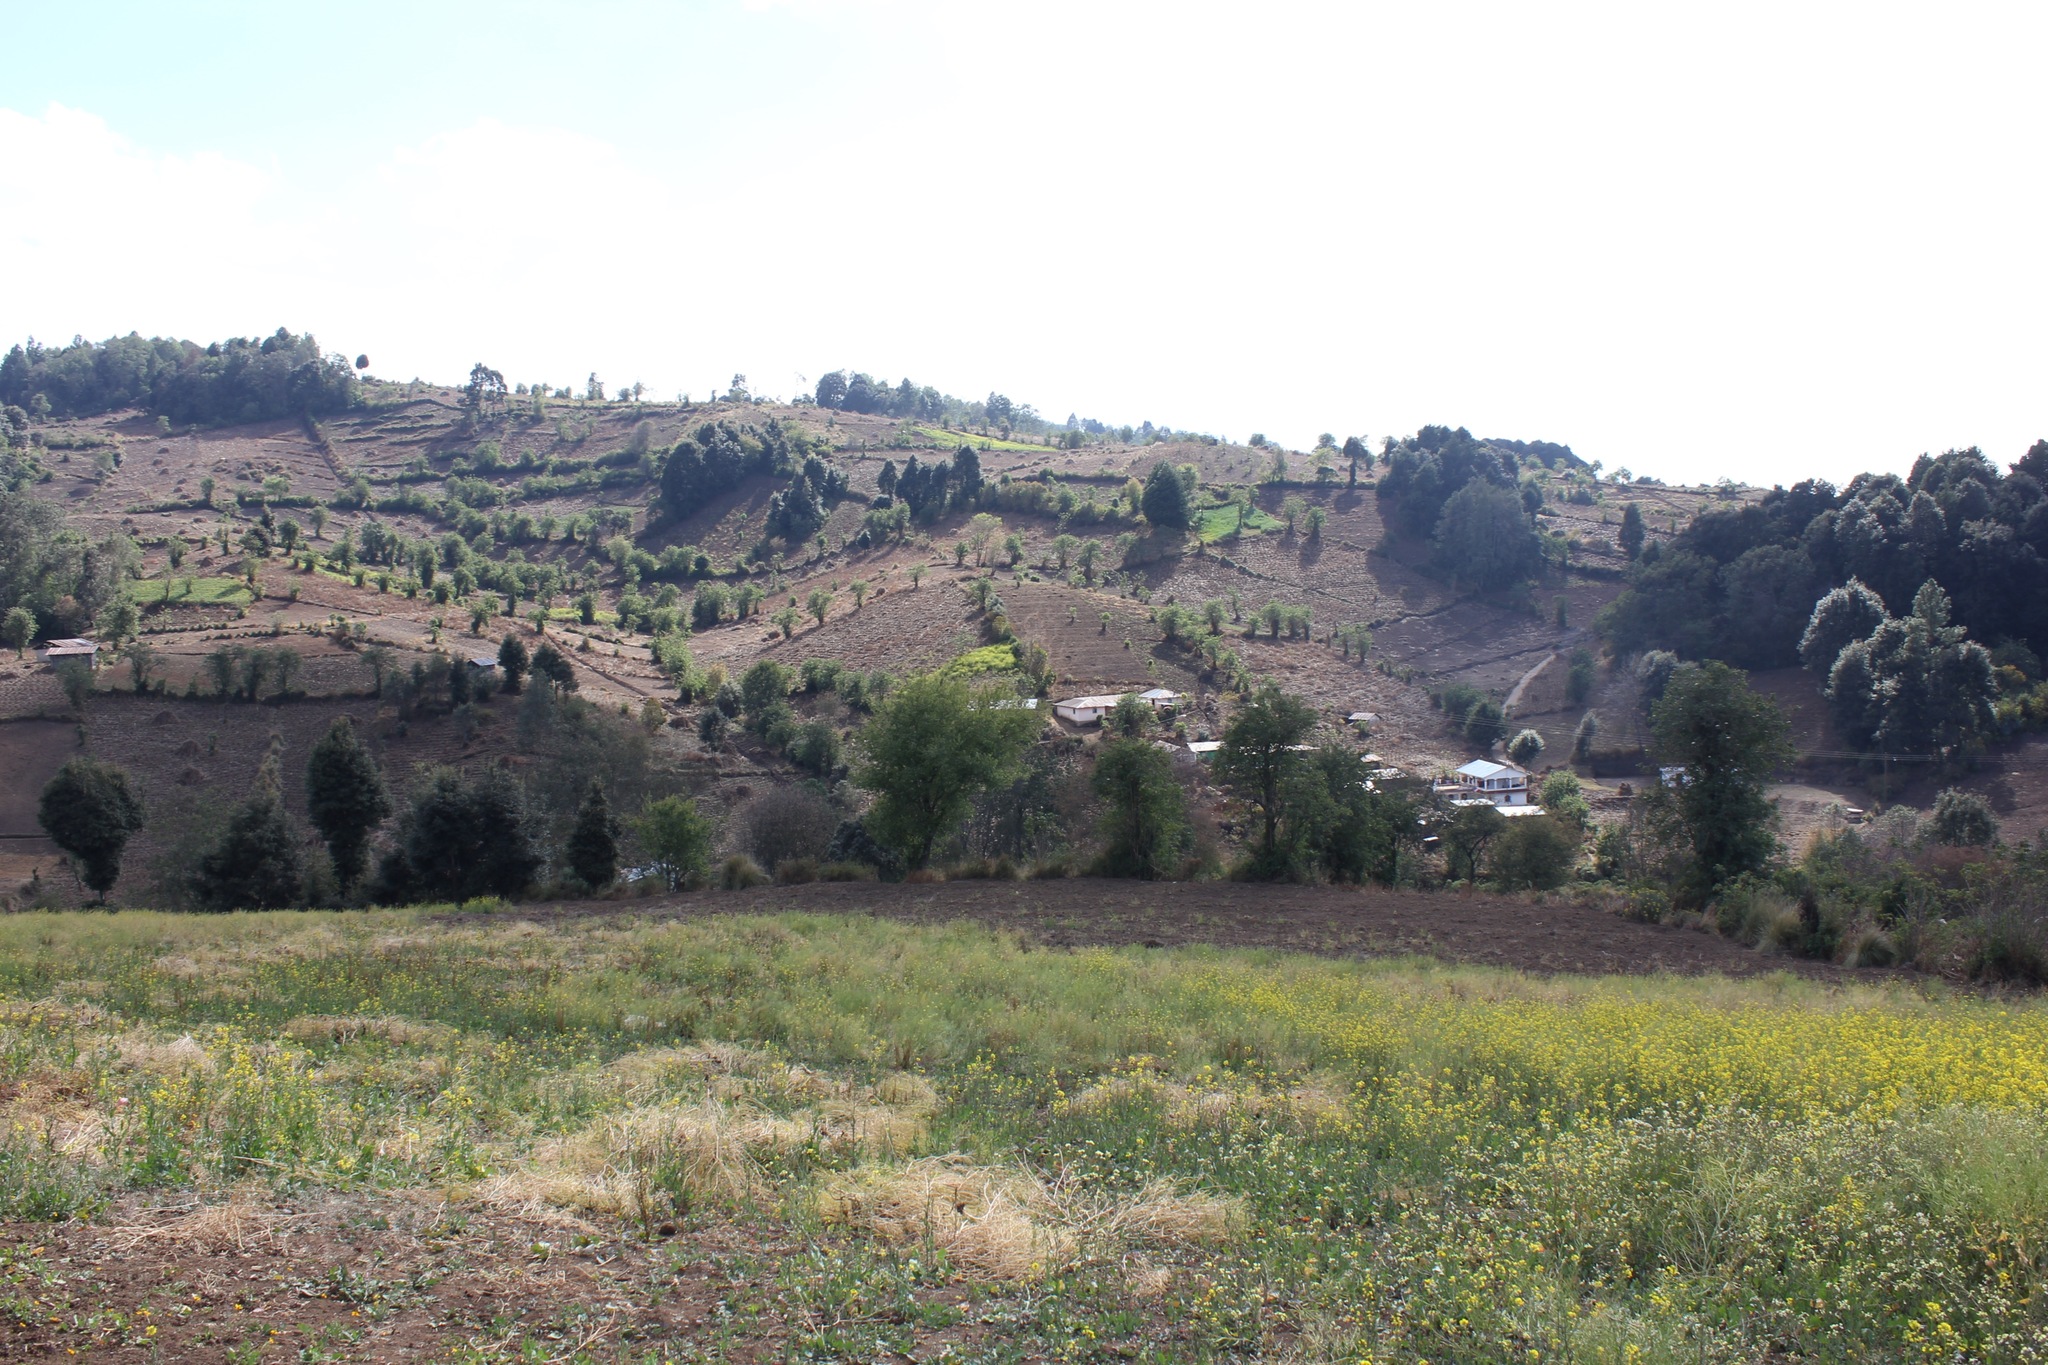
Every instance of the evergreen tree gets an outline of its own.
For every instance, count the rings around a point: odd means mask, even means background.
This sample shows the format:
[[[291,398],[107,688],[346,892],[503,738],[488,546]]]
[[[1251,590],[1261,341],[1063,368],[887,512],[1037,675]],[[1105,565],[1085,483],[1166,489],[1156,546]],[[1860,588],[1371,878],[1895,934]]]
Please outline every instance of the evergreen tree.
[[[67,761],[41,792],[38,811],[39,823],[57,845],[72,858],[83,883],[97,894],[98,902],[104,905],[107,893],[118,879],[121,857],[129,838],[144,825],[143,806],[132,790],[124,770],[80,755]]]
[[[615,879],[617,871],[617,839],[619,825],[612,815],[600,781],[593,776],[586,790],[565,849],[565,861],[577,878],[593,889],[601,888]]]
[[[1186,530],[1191,520],[1188,490],[1178,474],[1167,462],[1159,461],[1148,478],[1141,500],[1141,509],[1148,522],[1161,529]]]
[[[1628,559],[1635,560],[1641,553],[1646,537],[1644,522],[1638,504],[1631,502],[1625,506],[1617,541]]]
[[[1828,592],[1817,601],[1799,645],[1802,666],[1826,679],[1844,647],[1856,641],[1865,639],[1891,618],[1881,599],[1859,580],[1852,577],[1847,583]]]
[[[530,668],[530,658],[524,644],[516,635],[508,634],[504,638],[498,651],[497,657],[502,679],[502,689],[507,693],[516,694],[520,692],[526,675]]]
[[[534,836],[523,793],[503,768],[491,768],[472,780],[453,768],[429,770],[403,813],[397,844],[380,866],[375,897],[384,904],[423,900],[461,901],[488,895],[517,895],[530,884],[545,862]]]
[[[390,800],[374,757],[360,740],[350,716],[337,717],[309,756],[306,778],[308,816],[328,847],[339,886],[345,891],[358,881],[366,867],[369,836],[391,812]]]
[[[303,897],[304,869],[299,840],[284,809],[277,753],[273,751],[263,764],[251,795],[233,811],[216,845],[200,858],[192,877],[193,892],[202,904],[213,910],[276,909],[299,903]]]

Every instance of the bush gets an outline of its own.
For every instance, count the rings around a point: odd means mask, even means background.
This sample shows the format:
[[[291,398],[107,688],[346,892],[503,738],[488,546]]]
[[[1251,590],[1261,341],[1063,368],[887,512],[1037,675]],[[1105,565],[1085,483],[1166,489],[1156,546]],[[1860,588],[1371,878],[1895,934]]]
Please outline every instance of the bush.
[[[1509,889],[1552,890],[1568,879],[1579,854],[1580,840],[1568,826],[1547,816],[1521,816],[1507,821],[1506,827],[1490,841],[1486,868],[1490,879]]]
[[[769,878],[752,859],[738,853],[727,858],[719,870],[719,888],[729,891],[747,889],[768,884]]]
[[[845,860],[832,858],[830,848],[841,819],[828,801],[804,787],[777,787],[758,798],[747,812],[745,847],[762,867],[777,867],[790,860]]]
[[[849,882],[877,880],[877,868],[857,862],[830,862],[818,868],[817,879],[824,882]]]
[[[1523,728],[1509,742],[1507,748],[1508,757],[1515,763],[1524,767],[1532,766],[1543,752],[1546,746],[1542,736],[1533,729]]]
[[[1979,795],[1949,787],[1938,794],[1927,829],[1928,837],[1935,843],[1947,846],[1988,846],[1997,838],[1997,824],[1988,803]]]
[[[774,878],[777,884],[790,885],[811,883],[819,879],[819,867],[817,861],[812,858],[784,859],[775,865]]]

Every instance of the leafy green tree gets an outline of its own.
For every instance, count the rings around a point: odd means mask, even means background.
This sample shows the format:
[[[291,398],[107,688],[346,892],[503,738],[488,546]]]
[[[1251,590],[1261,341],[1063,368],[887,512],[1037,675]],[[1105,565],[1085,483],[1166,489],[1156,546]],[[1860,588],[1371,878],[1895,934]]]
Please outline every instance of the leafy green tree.
[[[1500,704],[1489,698],[1481,697],[1470,705],[1466,713],[1462,728],[1467,741],[1482,748],[1488,748],[1505,736],[1506,726],[1504,711]]]
[[[1185,799],[1168,754],[1143,738],[1117,738],[1103,746],[1091,777],[1091,787],[1106,805],[1100,828],[1106,844],[1096,866],[1104,875],[1153,879],[1171,875],[1191,842]]]
[[[232,812],[218,842],[199,859],[191,878],[193,894],[203,906],[216,911],[281,909],[303,902],[304,866],[297,835],[284,809],[274,759],[267,762],[252,794]]]
[[[1928,827],[1928,836],[1937,844],[1952,846],[1984,846],[1992,844],[1997,839],[1998,827],[1990,806],[1982,796],[1949,787],[1937,795]]]
[[[1157,528],[1186,531],[1191,521],[1191,510],[1187,487],[1177,472],[1167,462],[1156,463],[1147,480],[1141,499],[1141,509],[1147,521]]]
[[[1218,781],[1259,812],[1262,830],[1253,857],[1254,874],[1279,875],[1285,858],[1280,839],[1288,780],[1301,761],[1294,749],[1314,730],[1315,712],[1303,701],[1282,692],[1276,685],[1266,684],[1230,718],[1212,765]]]
[[[7,610],[4,617],[0,619],[0,642],[16,649],[18,659],[24,655],[27,644],[34,637],[36,622],[34,615],[24,607],[16,606]]]
[[[96,624],[102,642],[111,649],[118,649],[123,642],[135,635],[139,624],[139,617],[135,604],[124,595],[107,604],[100,612]]]
[[[337,881],[344,892],[358,882],[366,867],[368,842],[372,833],[391,812],[390,799],[376,761],[355,730],[351,716],[337,716],[324,736],[315,744],[309,757],[306,776],[307,815],[328,847]]]
[[[1447,501],[1436,528],[1435,543],[1440,563],[1461,583],[1484,592],[1507,588],[1533,575],[1541,560],[1539,539],[1519,496],[1511,489],[1477,479],[1461,488]]]
[[[809,593],[805,603],[809,614],[814,617],[820,626],[824,624],[835,599],[835,595],[824,588],[816,588]]]
[[[1340,745],[1324,745],[1297,766],[1286,795],[1288,843],[1305,868],[1316,870],[1333,882],[1363,883],[1369,880],[1391,885],[1397,878],[1399,846],[1416,832],[1416,812],[1410,800],[1395,792],[1367,787],[1358,754]]]
[[[1575,730],[1572,755],[1573,761],[1581,763],[1589,762],[1592,756],[1593,746],[1598,734],[1599,727],[1596,712],[1589,711],[1584,714]]]
[[[1508,890],[1550,890],[1567,880],[1579,856],[1581,841],[1576,832],[1561,821],[1546,815],[1520,817],[1502,822],[1507,826],[1492,839],[1486,869],[1489,879]]]
[[[1010,780],[1024,751],[1043,727],[1040,712],[997,703],[1015,700],[1004,688],[980,687],[932,674],[897,685],[858,736],[861,760],[853,780],[878,796],[867,823],[879,839],[900,852],[911,869],[926,866],[937,841],[964,817],[973,794]]]
[[[751,728],[760,729],[765,718],[773,708],[784,708],[796,677],[791,669],[771,659],[763,659],[750,666],[740,679],[740,692],[743,709]]]
[[[118,879],[122,854],[130,837],[144,826],[144,810],[123,769],[79,755],[67,761],[42,790],[38,810],[39,823],[55,844],[72,858],[82,882],[97,894],[98,903],[105,904],[106,894]]]
[[[612,816],[600,779],[593,777],[587,786],[565,849],[565,862],[578,879],[593,889],[602,888],[614,880],[617,874],[617,838],[620,823]]]
[[[679,796],[668,796],[645,806],[633,829],[641,849],[671,890],[678,890],[701,881],[709,865],[713,835],[711,826],[699,813],[693,800]]]
[[[544,680],[557,690],[567,692],[577,691],[579,684],[573,665],[567,656],[550,643],[542,643],[532,654],[532,676],[538,680]]]
[[[1777,768],[1792,758],[1788,723],[1774,701],[1751,690],[1745,674],[1717,661],[1677,668],[1650,716],[1659,763],[1684,769],[1675,782],[1657,787],[1652,799],[1667,804],[1691,852],[1690,889],[1703,898],[1734,878],[1764,868],[1777,851],[1776,810],[1764,793]]]
[[[1511,822],[1489,803],[1459,806],[1443,825],[1442,844],[1446,858],[1447,875],[1456,880],[1475,880],[1479,873],[1487,846],[1504,832]]]
[[[1583,830],[1590,821],[1591,807],[1584,795],[1582,785],[1577,775],[1567,770],[1560,770],[1547,775],[1542,782],[1538,796],[1539,804],[1553,817],[1565,822],[1575,829]]]

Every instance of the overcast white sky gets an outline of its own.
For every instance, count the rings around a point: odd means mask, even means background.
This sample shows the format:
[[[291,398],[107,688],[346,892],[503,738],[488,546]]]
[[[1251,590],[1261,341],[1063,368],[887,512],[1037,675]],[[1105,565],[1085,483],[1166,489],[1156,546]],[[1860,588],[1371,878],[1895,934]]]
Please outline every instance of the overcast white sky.
[[[1906,467],[1917,452],[1977,443],[2002,464],[2048,433],[2048,125],[2041,87],[2048,7],[2032,5],[1248,5],[774,0],[750,4],[45,6],[11,10],[0,105],[0,338],[142,331],[198,338],[306,329],[389,377],[457,380],[480,358],[517,380],[632,382],[701,396],[737,371],[780,397],[839,366],[1088,415],[1309,443],[1320,430],[1380,436],[1442,421],[1486,435],[1565,441],[1587,457],[1670,478],[1772,481]]]

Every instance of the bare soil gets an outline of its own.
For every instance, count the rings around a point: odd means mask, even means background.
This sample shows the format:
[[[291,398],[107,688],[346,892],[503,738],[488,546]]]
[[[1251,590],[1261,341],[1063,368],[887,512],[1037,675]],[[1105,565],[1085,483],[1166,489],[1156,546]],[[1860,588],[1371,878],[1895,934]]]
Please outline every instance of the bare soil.
[[[452,1206],[424,1192],[417,1198],[322,1193],[291,1201],[261,1199],[199,1235],[189,1232],[198,1201],[176,1195],[162,1208],[131,1197],[90,1223],[20,1224],[0,1229],[0,1361],[214,1362],[304,1360],[380,1363],[448,1359],[639,1359],[663,1343],[695,1345],[720,1358],[743,1362],[781,1359],[791,1338],[818,1327],[803,1304],[789,1302],[776,1283],[782,1233],[744,1220],[662,1224],[645,1237],[618,1227],[592,1231]],[[967,1350],[996,1338],[1009,1314],[977,1285],[957,1282],[921,1287],[916,1297],[940,1325],[919,1333],[921,1348]],[[1130,1353],[1164,1326],[1150,1321],[1133,1334]]]
[[[932,884],[816,883],[736,892],[708,892],[630,902],[587,902],[521,907],[519,914],[536,919],[618,914],[684,918],[761,913],[863,914],[911,923],[974,921],[1052,948],[1103,946],[1265,948],[1353,958],[1416,956],[1546,974],[1648,974],[1752,976],[1781,970],[1824,979],[1874,979],[1878,974],[1764,955],[1707,933],[1626,920],[1593,906],[1471,893],[1207,883],[1156,883],[1078,878],[1036,881],[966,880]]]

